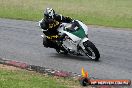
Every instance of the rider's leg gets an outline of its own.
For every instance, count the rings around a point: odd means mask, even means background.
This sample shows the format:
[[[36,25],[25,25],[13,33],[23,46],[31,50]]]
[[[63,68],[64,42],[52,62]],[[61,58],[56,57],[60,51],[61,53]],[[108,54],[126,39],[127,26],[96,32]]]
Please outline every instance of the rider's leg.
[[[60,46],[56,43],[50,40],[45,37],[43,39],[43,43],[44,47],[48,47],[56,49],[56,51],[59,53],[61,53],[64,54],[62,53],[67,54],[68,53],[66,49],[62,46],[60,44]]]
[[[45,37],[43,39],[43,43],[44,47],[48,47],[58,49],[59,48],[58,44],[55,43]]]

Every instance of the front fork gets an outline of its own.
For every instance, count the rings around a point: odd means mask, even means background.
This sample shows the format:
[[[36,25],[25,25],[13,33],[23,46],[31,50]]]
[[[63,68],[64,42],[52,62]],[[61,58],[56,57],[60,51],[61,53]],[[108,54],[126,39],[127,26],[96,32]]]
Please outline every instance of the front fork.
[[[83,55],[83,56],[88,54],[85,54],[88,52],[86,51],[83,43],[89,40],[86,36],[85,38],[80,41],[79,46],[81,49],[79,53]]]
[[[85,42],[89,40],[86,36],[85,38],[83,38],[79,44],[79,45],[84,51],[85,48],[83,44]]]

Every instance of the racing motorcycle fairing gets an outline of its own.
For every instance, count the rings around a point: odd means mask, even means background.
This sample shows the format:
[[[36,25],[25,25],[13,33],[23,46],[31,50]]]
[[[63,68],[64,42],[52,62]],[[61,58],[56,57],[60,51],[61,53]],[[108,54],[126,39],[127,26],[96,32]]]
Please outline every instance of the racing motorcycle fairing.
[[[77,54],[78,50],[78,46],[79,46],[83,49],[86,47],[83,46],[83,42],[87,41],[88,40],[87,36],[88,34],[88,30],[86,25],[81,22],[77,20],[76,20],[80,25],[80,27],[76,27],[76,26],[72,29],[70,29],[72,25],[73,24],[67,23],[62,23],[58,29],[58,30],[60,34],[64,34],[67,35],[68,38],[65,38],[62,44],[63,47],[67,49],[65,50],[70,50],[76,52]]]

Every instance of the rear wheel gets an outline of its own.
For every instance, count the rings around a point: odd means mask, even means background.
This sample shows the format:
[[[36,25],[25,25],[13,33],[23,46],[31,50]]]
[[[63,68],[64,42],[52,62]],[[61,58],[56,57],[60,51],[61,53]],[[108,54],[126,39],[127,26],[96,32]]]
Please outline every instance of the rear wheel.
[[[83,44],[85,48],[85,51],[87,52],[85,52],[87,56],[93,60],[98,61],[99,61],[100,55],[99,51],[98,50],[92,42],[88,40],[89,41],[84,42]]]
[[[57,53],[67,55],[68,53],[69,52],[65,49],[61,47],[60,49],[56,49],[56,51]]]

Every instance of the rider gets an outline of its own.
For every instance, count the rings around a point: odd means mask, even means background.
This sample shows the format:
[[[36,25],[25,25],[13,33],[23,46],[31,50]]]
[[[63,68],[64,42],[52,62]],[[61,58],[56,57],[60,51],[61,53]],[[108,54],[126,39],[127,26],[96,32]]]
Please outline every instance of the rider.
[[[73,19],[69,17],[65,17],[61,15],[55,13],[55,11],[51,8],[46,8],[46,10],[44,12],[44,17],[40,22],[40,27],[42,28],[43,32],[46,36],[51,36],[58,35],[58,33],[57,29],[59,26],[61,22],[69,23],[73,21]],[[56,50],[59,49],[61,50],[59,46],[54,42],[53,42],[49,39],[46,37],[44,37],[43,42],[44,47],[46,47],[55,48]]]

